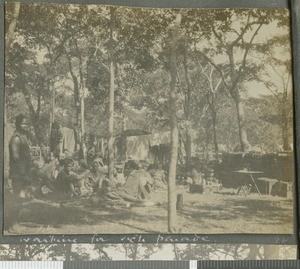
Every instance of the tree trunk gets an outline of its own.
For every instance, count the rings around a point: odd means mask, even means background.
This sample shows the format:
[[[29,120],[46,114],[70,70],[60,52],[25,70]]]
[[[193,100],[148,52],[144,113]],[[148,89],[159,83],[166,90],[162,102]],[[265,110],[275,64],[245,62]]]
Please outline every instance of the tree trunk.
[[[239,137],[241,149],[242,152],[248,152],[250,147],[250,145],[248,141],[247,135],[245,127],[245,118],[244,107],[240,97],[240,94],[237,89],[236,92],[236,96],[234,99],[236,106],[237,116],[237,120],[239,131]]]
[[[87,160],[87,150],[85,142],[85,119],[84,115],[85,111],[85,106],[84,97],[83,95],[80,99],[80,115],[81,113],[80,120],[81,138],[80,145],[82,157],[82,159]]]
[[[32,104],[31,97],[29,92],[26,88],[24,85],[19,88],[21,88],[27,105],[30,113],[30,120],[33,126],[35,134],[36,139],[39,146],[41,150],[43,159],[45,160],[46,158],[46,150],[45,146],[43,142],[43,138],[40,130],[39,123],[38,123],[36,114],[34,108]]]
[[[282,125],[281,123],[282,128],[282,132],[283,148],[284,151],[288,151],[291,149],[289,143],[289,135],[288,120],[287,103],[286,97],[283,98],[282,107]]]
[[[71,261],[72,257],[72,244],[66,244],[64,245],[65,251],[65,261]]]
[[[41,96],[40,92],[38,92],[38,96],[37,109],[36,113],[37,117],[38,122],[40,119],[41,104]]]
[[[174,28],[173,28],[170,58],[171,69],[170,70],[171,79],[170,83],[169,102],[169,108],[171,124],[171,137],[170,160],[169,164],[168,187],[168,231],[171,233],[176,233],[177,229],[176,202],[177,197],[176,192],[176,172],[178,153],[179,136],[177,122],[177,118],[176,111],[177,113],[176,100],[176,89],[177,67],[177,53],[179,34],[179,29],[181,21],[181,14],[178,14],[176,18]]]
[[[213,104],[211,107],[212,122],[213,132],[213,138],[215,153],[215,158],[218,159],[219,155],[218,140],[217,136],[216,123],[217,114],[215,108]]]
[[[126,131],[127,129],[127,118],[124,114],[123,112],[122,115],[122,131]]]
[[[51,96],[50,113],[50,131],[51,133],[52,125],[54,123],[55,117],[55,92],[54,87],[52,82],[50,80],[50,86]]]
[[[110,81],[109,102],[109,123],[108,130],[109,128],[108,150],[108,156],[109,160],[108,169],[109,177],[109,181],[111,184],[114,178],[114,103],[115,81],[115,74],[113,56],[114,58],[113,39],[113,34],[114,12],[114,8],[110,6],[110,44],[111,42],[110,51]]]
[[[133,244],[132,247],[132,259],[133,261],[137,260],[138,248],[138,244]]]
[[[23,261],[27,260],[26,255],[26,246],[27,245],[23,244],[21,245],[20,246],[20,255],[21,261]]]
[[[21,3],[9,3],[9,5],[14,5],[13,19],[12,20],[8,28],[8,30],[6,33],[6,38],[5,49],[6,47],[5,55],[5,59],[6,63],[9,59],[8,58],[9,52],[13,39],[15,28],[17,24],[18,16],[19,18],[20,7]],[[4,130],[7,123],[7,108],[5,94],[4,95]]]
[[[190,115],[191,95],[191,85],[188,73],[188,72],[187,51],[185,50],[184,49],[183,58],[183,64],[185,76],[186,84],[187,89],[185,95],[185,103],[184,107],[185,119],[190,122]],[[192,142],[191,138],[190,127],[186,127],[186,143],[185,147],[186,151],[186,179],[188,173],[190,169],[191,161],[191,150]]]
[[[8,30],[6,34],[6,56],[7,54],[7,53],[10,48],[11,44],[13,40],[14,31],[17,24],[17,21],[19,16],[20,8],[21,3],[13,3],[14,7],[13,18],[8,28]],[[12,3],[8,3],[11,5],[12,5]]]
[[[278,245],[265,245],[264,248],[264,259],[269,260],[278,260],[279,258],[279,254],[280,246]]]
[[[9,61],[9,53],[11,46],[11,44],[13,40],[14,34],[18,19],[20,10],[20,7],[21,3],[7,3],[10,5],[14,5],[13,19],[9,25],[8,29],[6,33],[5,46],[6,51],[5,52],[5,60],[6,62]],[[5,94],[3,95],[4,101],[4,119],[3,117],[4,130],[6,129],[7,123],[7,109],[6,96]]]
[[[257,245],[249,245],[250,250],[249,254],[247,258],[249,260],[256,260],[257,255],[258,251]]]
[[[177,262],[179,259],[178,253],[177,246],[176,244],[173,244],[173,247],[175,259]]]
[[[81,131],[80,116],[81,118],[81,105],[79,88],[79,84],[77,76],[74,74],[70,56],[67,55],[67,59],[69,64],[69,70],[73,81],[74,89],[74,101],[76,113],[76,122],[75,141],[75,151],[79,150],[78,149],[78,145],[82,144],[81,143],[82,138]]]
[[[191,154],[192,150],[192,142],[190,130],[187,129],[186,132],[186,143],[185,141],[186,145],[185,147],[186,151],[186,177],[191,167],[191,158],[192,152]]]

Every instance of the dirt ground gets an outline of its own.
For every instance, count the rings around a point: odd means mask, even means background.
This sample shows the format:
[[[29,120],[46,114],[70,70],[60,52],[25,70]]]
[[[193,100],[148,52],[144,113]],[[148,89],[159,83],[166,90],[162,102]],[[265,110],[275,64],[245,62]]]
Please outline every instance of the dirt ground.
[[[89,198],[75,198],[63,201],[45,200],[35,200],[19,203],[12,199],[5,199],[5,234],[9,235],[16,234],[106,234],[143,233],[168,233],[167,227],[167,191],[160,191],[151,194],[151,200],[156,202],[156,206],[142,207],[108,206],[93,203]],[[230,190],[219,193],[189,194],[187,188],[181,187],[177,192],[183,194],[184,208],[177,214],[179,233],[198,234],[225,233],[259,233],[291,234],[293,230],[293,206],[292,199],[262,195],[254,193],[247,196],[241,195],[233,195]]]

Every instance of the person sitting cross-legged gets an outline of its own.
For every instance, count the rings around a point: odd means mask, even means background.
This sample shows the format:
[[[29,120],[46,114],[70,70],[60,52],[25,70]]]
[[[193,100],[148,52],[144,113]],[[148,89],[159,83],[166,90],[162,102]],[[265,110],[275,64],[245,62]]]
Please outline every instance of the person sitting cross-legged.
[[[65,194],[69,194],[72,196],[77,196],[81,193],[76,191],[75,186],[78,185],[80,191],[82,184],[84,184],[83,180],[89,176],[90,175],[90,171],[89,170],[85,170],[85,171],[81,173],[77,173],[73,171],[73,161],[70,159],[65,159],[64,162],[64,169],[59,172],[55,181],[55,186],[59,191],[60,192]]]

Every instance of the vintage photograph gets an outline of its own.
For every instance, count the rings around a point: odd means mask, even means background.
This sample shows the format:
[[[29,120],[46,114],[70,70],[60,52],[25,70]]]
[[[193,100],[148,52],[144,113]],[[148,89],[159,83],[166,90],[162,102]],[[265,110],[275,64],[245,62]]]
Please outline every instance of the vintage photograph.
[[[189,260],[293,260],[297,258],[297,249],[296,245],[266,245],[244,244],[227,245],[225,244],[206,244],[202,245],[184,244],[102,244],[41,244],[37,245],[33,244],[28,245],[25,244],[21,245],[0,245],[1,254],[0,255],[0,260],[13,261],[127,261],[150,260],[182,261]]]
[[[290,16],[288,9],[169,9],[131,8],[116,6],[37,3],[13,3],[5,4],[5,54],[4,137],[4,235],[68,234],[293,234],[293,200],[295,173],[293,134],[293,101],[291,55]]]

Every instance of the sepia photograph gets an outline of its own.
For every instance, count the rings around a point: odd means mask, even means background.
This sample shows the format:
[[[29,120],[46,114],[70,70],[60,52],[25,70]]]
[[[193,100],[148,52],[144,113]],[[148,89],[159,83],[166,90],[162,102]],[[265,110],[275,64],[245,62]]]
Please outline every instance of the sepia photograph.
[[[290,13],[288,9],[195,9],[138,8],[114,6],[75,4],[26,3],[11,2],[5,4],[5,43],[4,146],[3,154],[4,168],[4,235],[129,234],[293,234],[295,178],[292,59],[290,25]],[[247,258],[255,249],[246,247],[243,251],[228,249],[230,255],[242,255]],[[264,257],[267,247],[255,247],[256,257]],[[174,255],[186,255],[179,245]]]

